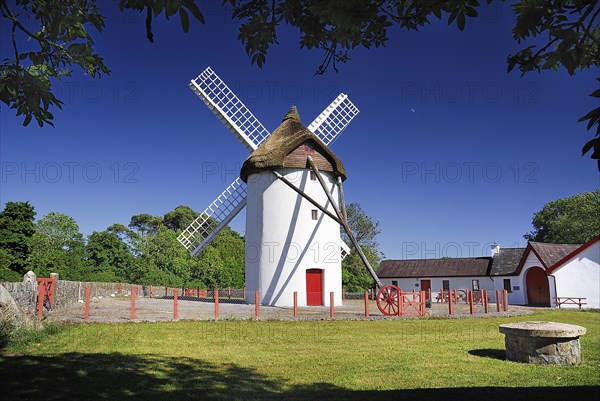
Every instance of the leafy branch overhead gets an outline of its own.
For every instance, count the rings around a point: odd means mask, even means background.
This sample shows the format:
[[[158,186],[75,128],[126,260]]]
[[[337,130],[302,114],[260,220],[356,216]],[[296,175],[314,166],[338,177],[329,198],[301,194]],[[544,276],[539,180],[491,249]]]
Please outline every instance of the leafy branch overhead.
[[[424,1],[402,0],[223,0],[223,6],[239,24],[237,37],[244,46],[252,64],[262,67],[266,62],[269,49],[278,43],[278,29],[289,27],[299,31],[299,48],[323,51],[323,60],[316,70],[317,74],[323,74],[331,69],[338,71],[339,64],[350,61],[350,52],[357,47],[369,48],[385,46],[389,38],[389,29],[417,30],[438,20],[464,30],[469,19],[477,18],[481,4],[476,0],[432,0]],[[28,125],[34,117],[39,125],[52,124],[51,107],[62,108],[62,102],[54,96],[53,82],[71,74],[76,66],[94,77],[111,72],[96,52],[90,32],[100,33],[104,27],[104,17],[95,0],[13,0],[9,6],[8,0],[0,0],[1,20],[11,26],[11,40],[15,58],[2,61],[0,79],[0,100],[24,117],[24,125]],[[518,67],[522,74],[536,71],[565,69],[571,76],[582,70],[600,66],[600,37],[598,0],[521,0],[513,3],[515,22],[513,37],[523,49],[507,57],[508,72]],[[153,21],[162,15],[168,20],[178,19],[184,32],[189,32],[191,20],[204,24],[203,3],[196,0],[119,0],[120,10],[145,14],[145,32],[149,41],[154,42]],[[583,147],[582,152],[597,160],[600,171],[600,106],[579,119],[588,122],[588,130],[595,129],[595,137]],[[600,96],[596,89],[590,95],[596,99]]]

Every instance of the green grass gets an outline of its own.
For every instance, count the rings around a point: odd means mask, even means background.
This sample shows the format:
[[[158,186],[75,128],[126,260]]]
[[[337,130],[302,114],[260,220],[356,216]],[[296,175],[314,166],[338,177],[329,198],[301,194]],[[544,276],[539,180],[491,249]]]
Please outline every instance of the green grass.
[[[0,374],[3,384],[3,399],[33,399],[38,397],[61,399],[204,399],[243,400],[258,399],[387,399],[462,399],[483,398],[488,400],[594,398],[600,388],[600,313],[572,311],[542,311],[536,315],[509,318],[366,321],[336,321],[280,322],[240,321],[72,325],[62,327],[59,332],[17,351],[11,348],[0,359]],[[504,361],[504,336],[498,333],[498,324],[526,320],[546,320],[582,325],[589,331],[582,337],[583,363],[579,366],[540,366]]]

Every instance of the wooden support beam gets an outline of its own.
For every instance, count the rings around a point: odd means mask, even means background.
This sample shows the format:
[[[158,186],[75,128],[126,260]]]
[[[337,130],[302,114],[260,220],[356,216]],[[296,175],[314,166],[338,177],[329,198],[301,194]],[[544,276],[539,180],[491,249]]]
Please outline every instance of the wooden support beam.
[[[312,159],[312,157],[308,156],[307,161],[309,165],[315,174],[331,205],[336,213],[338,222],[342,225],[360,257],[371,276],[377,284],[380,289],[383,285],[376,274],[362,250],[359,244],[336,204],[334,199],[327,189],[327,187],[317,167]]]

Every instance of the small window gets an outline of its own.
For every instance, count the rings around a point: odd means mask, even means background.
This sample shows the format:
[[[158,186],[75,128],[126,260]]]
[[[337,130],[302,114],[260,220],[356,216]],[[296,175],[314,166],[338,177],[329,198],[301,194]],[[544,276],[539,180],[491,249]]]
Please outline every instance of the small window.
[[[503,282],[503,288],[509,292],[512,292],[511,280],[509,279],[504,279]]]
[[[310,180],[315,181],[317,180],[316,175],[314,172],[315,171],[310,171]]]
[[[472,280],[472,290],[475,291],[479,291],[480,289],[479,284],[479,280]]]
[[[311,212],[312,220],[317,220],[318,218],[318,211],[315,209],[314,208]]]
[[[449,291],[450,289],[450,281],[448,280],[443,280],[442,282],[443,290],[445,291]]]
[[[396,280],[392,280],[392,285],[397,287],[398,285],[398,281]]]
[[[309,143],[305,143],[304,146],[304,151],[309,154],[314,154],[315,151],[313,145]]]

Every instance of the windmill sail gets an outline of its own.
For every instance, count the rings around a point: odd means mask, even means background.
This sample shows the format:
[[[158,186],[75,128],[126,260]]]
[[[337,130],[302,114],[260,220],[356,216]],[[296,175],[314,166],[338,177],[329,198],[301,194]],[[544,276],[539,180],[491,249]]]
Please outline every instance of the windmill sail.
[[[359,112],[359,109],[351,102],[346,94],[341,93],[307,128],[314,133],[328,146],[334,142],[352,120]]]
[[[197,78],[191,80],[190,87],[202,100],[209,108],[251,153],[271,134],[211,68],[207,67]],[[237,178],[178,236],[178,240],[192,255],[196,255],[204,249],[214,238],[246,205],[247,186],[244,182]],[[357,107],[349,100],[348,96],[342,93],[307,127],[314,133],[327,145],[333,143],[359,111]],[[342,244],[343,250],[348,253],[348,249]]]
[[[190,82],[190,87],[203,101],[209,108],[250,152],[256,149],[270,134],[269,132],[243,103],[210,67],[207,67],[199,76]]]
[[[231,221],[246,205],[247,186],[239,177],[231,184],[178,236],[179,242],[193,255],[198,254],[217,235],[219,231]]]

